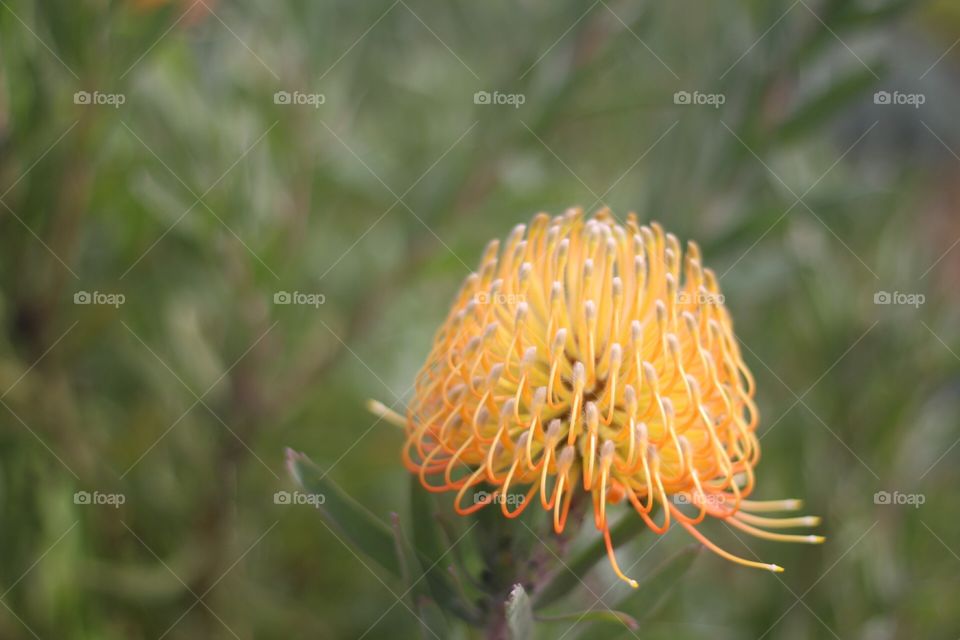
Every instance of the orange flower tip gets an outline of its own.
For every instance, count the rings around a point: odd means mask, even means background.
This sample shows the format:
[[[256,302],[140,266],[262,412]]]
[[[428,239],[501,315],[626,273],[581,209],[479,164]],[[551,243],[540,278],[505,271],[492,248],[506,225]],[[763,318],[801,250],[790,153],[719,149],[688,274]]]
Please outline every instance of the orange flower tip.
[[[667,345],[671,352],[675,354],[679,354],[681,350],[679,339],[676,334],[672,333],[668,333],[666,336]]]
[[[523,358],[523,366],[530,366],[536,360],[537,354],[537,349],[534,345],[525,350]]]
[[[673,402],[669,397],[662,397],[661,401],[665,413],[670,417],[675,416],[675,411],[674,407]]]
[[[642,441],[647,440],[648,436],[648,428],[646,423],[642,422],[637,424],[635,428],[636,436]]]
[[[596,316],[596,304],[591,300],[587,300],[585,303],[585,315],[588,321],[593,320]]]
[[[651,385],[655,386],[657,382],[657,376],[656,371],[652,364],[648,362],[644,361],[642,364],[642,368],[645,378],[649,381]]]
[[[622,346],[618,343],[613,343],[610,348],[611,368],[618,368],[621,362],[622,358]]]
[[[561,281],[554,281],[551,287],[551,302],[559,302],[563,293],[563,287]]]
[[[561,452],[557,462],[557,469],[559,474],[565,474],[573,464],[576,453],[576,449],[574,445],[567,445]]]
[[[530,432],[523,432],[517,440],[515,447],[514,455],[515,459],[519,457],[523,452],[526,446],[530,436]]]
[[[403,417],[379,401],[370,399],[367,403],[368,410],[379,418],[391,423],[401,428],[406,427],[406,422]]]
[[[598,426],[599,420],[599,415],[596,403],[592,401],[588,401],[585,406],[585,418],[587,423],[590,427],[594,427]]]
[[[825,540],[825,536],[815,535],[808,535],[806,541],[810,544],[822,544]]]
[[[821,518],[818,516],[807,516],[803,518],[802,526],[818,526],[821,522]]]
[[[554,346],[554,350],[558,351],[562,350],[566,342],[567,334],[567,330],[564,328],[562,328],[557,331],[555,335]]]
[[[577,361],[573,367],[573,375],[574,385],[581,384],[585,383],[586,374],[584,366],[582,362]]]
[[[529,311],[529,307],[528,303],[524,302],[520,302],[517,306],[516,316],[515,314],[516,322],[518,323],[523,320]]]
[[[560,438],[560,431],[562,427],[562,422],[558,419],[554,419],[549,423],[546,436],[547,442],[553,443]]]
[[[631,588],[635,589],[639,587],[639,583],[635,580],[633,579],[628,579],[626,584],[629,584]]]
[[[616,447],[615,443],[611,440],[606,440],[602,446],[601,451],[601,457],[603,460],[612,461],[614,456],[616,452]]]
[[[773,573],[780,573],[784,572],[784,568],[779,566],[775,564],[769,564],[768,567],[769,571]]]

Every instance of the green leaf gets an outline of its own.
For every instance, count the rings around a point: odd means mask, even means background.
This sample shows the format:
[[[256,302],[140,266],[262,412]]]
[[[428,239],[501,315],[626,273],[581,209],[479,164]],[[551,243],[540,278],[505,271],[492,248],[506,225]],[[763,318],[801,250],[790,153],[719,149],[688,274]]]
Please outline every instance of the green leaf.
[[[817,128],[839,112],[851,102],[863,96],[866,91],[878,81],[868,69],[859,68],[845,75],[818,94],[809,99],[795,110],[781,125],[776,133],[776,140],[781,143],[786,143],[797,139]]]
[[[515,584],[506,603],[506,614],[510,640],[530,640],[533,636],[534,621],[531,601],[521,584]]]
[[[567,561],[565,565],[560,567],[550,581],[540,590],[535,593],[534,598],[535,609],[540,609],[551,604],[566,595],[573,589],[582,584],[582,577],[600,560],[606,558],[606,549],[603,537],[598,535],[598,539]],[[632,539],[641,532],[647,529],[642,519],[628,512],[610,531],[611,537],[615,545],[620,545]]]
[[[287,449],[287,467],[293,478],[306,491],[324,496],[322,503],[317,506],[327,525],[339,536],[349,542],[358,550],[398,577],[402,577],[402,573],[395,549],[394,536],[388,526],[348,495],[303,454]]]
[[[476,616],[469,605],[460,599],[451,579],[446,572],[445,567],[454,562],[456,557],[443,539],[432,494],[421,487],[415,476],[410,475],[411,524],[414,548],[419,562],[419,566],[431,596],[443,609],[448,610],[467,620],[475,620]],[[460,540],[452,540],[451,544],[458,544]]]
[[[419,627],[421,636],[425,640],[435,640],[439,638],[445,639],[451,637],[449,626],[441,608],[431,599],[424,597],[419,597],[417,600],[417,609],[419,617]]]
[[[636,619],[628,614],[621,611],[599,609],[555,615],[537,615],[536,620],[544,622],[566,622],[564,623],[592,622],[612,624],[618,626],[624,625],[632,631],[637,629],[640,626]]]
[[[416,558],[415,558],[411,547],[404,536],[400,522],[399,515],[395,513],[391,513],[391,527],[394,538],[394,550],[396,554],[403,584],[416,595],[420,592],[415,587],[415,580],[413,577],[413,571],[420,565]]]

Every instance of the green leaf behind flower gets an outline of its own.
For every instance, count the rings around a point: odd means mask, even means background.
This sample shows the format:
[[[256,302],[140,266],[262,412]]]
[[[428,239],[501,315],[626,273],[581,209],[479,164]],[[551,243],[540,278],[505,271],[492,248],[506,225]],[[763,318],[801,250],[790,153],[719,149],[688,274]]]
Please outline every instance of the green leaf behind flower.
[[[393,533],[387,525],[346,493],[303,454],[287,449],[287,466],[294,479],[304,490],[324,496],[323,502],[317,506],[327,525],[331,527],[335,533],[398,578],[403,576],[400,563],[394,550],[396,545]]]

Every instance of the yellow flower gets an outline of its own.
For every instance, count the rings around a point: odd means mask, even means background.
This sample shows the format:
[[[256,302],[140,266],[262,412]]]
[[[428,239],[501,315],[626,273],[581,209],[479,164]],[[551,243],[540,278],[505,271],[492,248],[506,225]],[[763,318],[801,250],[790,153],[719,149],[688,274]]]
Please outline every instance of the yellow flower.
[[[579,209],[557,217],[540,214],[529,225],[516,227],[502,248],[496,239],[485,250],[479,271],[468,276],[416,381],[415,394],[404,419],[379,403],[372,403],[372,411],[405,427],[404,463],[430,492],[456,492],[455,510],[464,516],[493,503],[510,519],[537,502],[552,515],[555,532],[563,531],[572,500],[583,491],[591,497],[595,527],[604,534],[611,567],[622,580],[636,586],[618,567],[610,538],[608,505],[626,500],[650,529],[661,535],[676,521],[711,551],[740,564],[775,571],[781,567],[736,557],[713,543],[696,528],[708,515],[762,539],[817,543],[822,537],[771,532],[766,529],[817,525],[817,517],[774,519],[757,513],[799,508],[799,500],[750,501],[759,451],[753,377],[743,361],[715,274],[702,266],[699,247],[691,241],[683,257],[678,239],[655,224],[640,226],[632,213],[621,226],[606,209],[587,220]],[[496,488],[491,494],[473,492],[483,482]]]

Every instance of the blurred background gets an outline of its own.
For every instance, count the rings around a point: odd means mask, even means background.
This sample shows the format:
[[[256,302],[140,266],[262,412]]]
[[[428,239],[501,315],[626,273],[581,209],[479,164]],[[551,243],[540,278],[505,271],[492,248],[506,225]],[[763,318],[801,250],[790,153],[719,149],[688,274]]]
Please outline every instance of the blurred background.
[[[694,2],[506,2],[183,0],[0,0],[0,605],[0,638],[404,638],[417,636],[417,619],[395,601],[403,590],[356,556],[304,505],[276,504],[275,492],[292,489],[282,463],[285,445],[307,453],[349,494],[380,517],[407,509],[407,476],[398,459],[402,435],[363,408],[371,396],[401,410],[431,339],[462,279],[477,265],[483,245],[539,212],[608,205],[698,241],[720,280],[758,386],[763,454],[757,498],[803,497],[808,512],[823,515],[826,545],[799,547],[739,538],[716,522],[705,530],[733,552],[786,566],[779,576],[750,571],[703,553],[638,635],[644,638],[955,638],[960,636],[960,518],[956,518],[960,428],[959,217],[960,11],[954,3],[857,0]],[[637,578],[690,539],[673,530],[661,540],[644,534],[620,553]],[[604,566],[583,579],[610,607],[626,594]],[[612,637],[625,630],[565,624],[548,629],[544,637]],[[582,610],[595,601],[583,588],[570,596]]]

